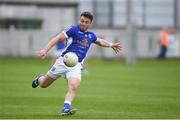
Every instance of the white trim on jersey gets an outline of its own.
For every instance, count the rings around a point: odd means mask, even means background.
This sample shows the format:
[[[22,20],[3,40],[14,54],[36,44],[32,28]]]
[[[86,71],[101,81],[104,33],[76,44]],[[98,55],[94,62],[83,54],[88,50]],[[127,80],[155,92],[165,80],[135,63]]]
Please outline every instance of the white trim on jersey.
[[[62,31],[66,38],[69,38],[65,31]]]

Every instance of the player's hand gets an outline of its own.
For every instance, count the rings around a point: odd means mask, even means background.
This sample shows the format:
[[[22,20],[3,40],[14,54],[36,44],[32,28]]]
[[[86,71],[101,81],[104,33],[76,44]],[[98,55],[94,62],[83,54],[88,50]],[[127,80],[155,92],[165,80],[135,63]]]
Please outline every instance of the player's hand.
[[[113,43],[111,47],[117,54],[122,48],[122,45],[119,41],[118,43]]]
[[[39,51],[36,51],[35,53],[37,57],[45,59],[44,58],[46,57],[47,53],[47,51],[43,49]]]

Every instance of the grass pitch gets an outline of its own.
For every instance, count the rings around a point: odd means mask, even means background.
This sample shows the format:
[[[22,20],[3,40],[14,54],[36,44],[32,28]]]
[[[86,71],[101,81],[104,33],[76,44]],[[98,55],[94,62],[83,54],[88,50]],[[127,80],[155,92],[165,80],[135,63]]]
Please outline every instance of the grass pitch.
[[[129,66],[122,61],[117,62],[113,61],[89,60],[88,67],[89,75],[84,75],[80,88],[78,90],[76,98],[72,105],[72,107],[80,110],[74,116],[59,116],[58,113],[62,106],[67,88],[66,81],[62,78],[59,79],[52,84],[49,88],[43,89],[39,88],[35,89],[31,89],[31,82],[34,77],[39,74],[44,73],[50,68],[50,59],[43,60],[35,59],[4,59],[0,59],[0,119],[72,119],[130,119],[134,118],[139,119],[141,118],[146,119],[176,119],[180,118],[180,60],[140,60],[138,64]]]

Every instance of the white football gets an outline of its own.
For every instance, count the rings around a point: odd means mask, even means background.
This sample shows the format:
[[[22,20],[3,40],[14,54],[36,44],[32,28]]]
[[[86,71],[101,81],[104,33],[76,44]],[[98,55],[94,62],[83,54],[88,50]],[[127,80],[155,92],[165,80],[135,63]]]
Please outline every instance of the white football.
[[[74,67],[78,62],[78,57],[75,53],[71,52],[69,52],[65,54],[63,58],[63,61],[66,66],[70,67]]]

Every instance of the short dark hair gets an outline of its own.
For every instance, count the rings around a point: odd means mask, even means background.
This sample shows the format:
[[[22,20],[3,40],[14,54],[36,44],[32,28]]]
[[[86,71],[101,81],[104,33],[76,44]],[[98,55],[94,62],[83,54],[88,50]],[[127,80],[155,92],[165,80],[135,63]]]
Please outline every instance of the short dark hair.
[[[83,16],[90,19],[92,23],[93,19],[93,14],[92,13],[88,11],[85,11],[81,13],[80,17]]]

